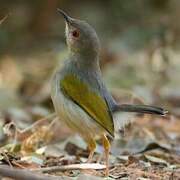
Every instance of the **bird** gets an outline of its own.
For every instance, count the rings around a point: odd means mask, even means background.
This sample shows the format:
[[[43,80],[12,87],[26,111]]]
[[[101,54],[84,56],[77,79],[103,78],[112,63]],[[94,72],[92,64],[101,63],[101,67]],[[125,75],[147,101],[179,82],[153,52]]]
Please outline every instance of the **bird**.
[[[68,15],[61,8],[56,10],[62,15],[65,21],[65,34],[68,51],[68,57],[65,59],[63,67],[58,67],[53,75],[51,85],[51,96],[55,111],[62,121],[75,133],[79,134],[87,143],[89,151],[89,154],[87,162],[91,163],[96,147],[96,135],[102,139],[102,144],[104,149],[106,169],[105,170],[105,175],[109,176],[109,161],[110,145],[109,138],[114,138],[114,132],[115,130],[113,117],[116,112],[133,112],[162,115],[164,115],[168,112],[162,108],[148,105],[142,105],[120,104],[114,99],[102,80],[102,76],[99,64],[99,59],[101,48],[98,36],[94,28],[85,21],[73,18]]]

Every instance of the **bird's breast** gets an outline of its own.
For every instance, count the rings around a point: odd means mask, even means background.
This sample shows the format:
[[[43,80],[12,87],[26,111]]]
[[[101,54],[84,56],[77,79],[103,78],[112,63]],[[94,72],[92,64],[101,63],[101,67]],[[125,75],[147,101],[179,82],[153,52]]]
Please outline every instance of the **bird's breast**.
[[[94,135],[101,135],[103,134],[105,130],[94,120],[80,107],[76,104],[70,99],[64,95],[60,88],[60,79],[56,74],[52,82],[51,96],[55,109],[56,112],[60,118],[60,120],[66,123],[73,131],[78,133],[82,136],[87,139],[87,138],[94,137]]]

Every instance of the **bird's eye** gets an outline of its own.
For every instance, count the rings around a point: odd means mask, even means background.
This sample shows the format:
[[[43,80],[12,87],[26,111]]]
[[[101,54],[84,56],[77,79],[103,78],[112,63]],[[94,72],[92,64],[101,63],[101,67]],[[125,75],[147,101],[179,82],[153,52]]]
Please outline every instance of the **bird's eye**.
[[[72,36],[76,38],[78,38],[80,34],[79,31],[75,30],[73,31],[72,32]]]

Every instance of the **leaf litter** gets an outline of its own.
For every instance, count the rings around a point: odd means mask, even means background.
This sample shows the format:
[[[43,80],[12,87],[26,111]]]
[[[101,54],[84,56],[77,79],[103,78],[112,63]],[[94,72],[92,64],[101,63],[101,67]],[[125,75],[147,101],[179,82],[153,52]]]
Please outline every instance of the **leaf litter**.
[[[54,177],[62,177],[67,179],[72,177],[76,179],[99,179],[104,178],[103,149],[98,140],[97,148],[93,160],[93,164],[86,164],[88,152],[85,142],[79,137],[74,136],[70,130],[63,124],[58,121],[55,114],[48,116],[46,115],[52,112],[52,106],[49,106],[50,98],[49,98],[47,81],[40,85],[27,79],[16,70],[12,72],[18,75],[11,74],[8,81],[15,77],[19,77],[18,86],[6,84],[9,88],[13,88],[13,91],[20,89],[21,93],[26,94],[31,97],[34,93],[33,100],[20,98],[16,95],[15,101],[17,105],[8,109],[1,114],[1,121],[0,128],[2,132],[0,134],[1,143],[0,156],[0,173],[2,166],[17,168],[20,170],[27,170],[35,174],[38,172],[42,177],[48,174]],[[110,159],[110,175],[109,179],[147,180],[168,179],[178,180],[180,172],[180,120],[178,116],[172,115],[165,117],[161,117],[145,115],[135,115],[123,114],[121,118],[133,118],[133,123],[116,132],[116,139],[110,143],[112,144]],[[117,89],[112,93],[117,99],[121,101],[121,90]],[[142,103],[141,99],[139,99],[133,94],[130,102]],[[16,65],[10,62],[8,66],[15,66],[14,69],[17,69]],[[7,104],[5,104],[2,109],[7,109]],[[3,100],[0,101],[1,105],[3,105]],[[28,104],[25,108],[24,109],[24,104]],[[31,74],[34,69],[30,69]],[[41,104],[37,106],[37,101]],[[56,122],[52,123],[53,119]],[[123,98],[127,96],[122,95]],[[28,83],[28,89],[26,86]],[[31,90],[29,87],[33,87]],[[10,102],[12,101],[10,97]]]
[[[148,116],[136,116],[136,120],[134,124],[126,128],[126,135],[124,136],[119,135],[112,143],[112,147],[110,159],[110,177],[113,179],[121,179],[125,178],[130,179],[168,179],[173,176],[174,180],[179,178],[180,162],[180,158],[175,149],[179,142],[179,136],[177,130],[178,128],[172,126],[177,126],[179,119],[175,117],[175,120],[160,118],[156,118]],[[16,149],[8,148],[7,145],[1,147],[1,164],[5,164],[9,166],[16,167],[23,169],[30,169],[35,172],[47,173],[58,176],[75,177],[85,176],[104,177],[103,170],[105,167],[103,164],[103,159],[100,154],[102,151],[102,146],[99,144],[92,164],[84,163],[87,159],[88,153],[86,145],[82,139],[74,136],[72,137],[67,134],[67,137],[59,141],[59,139],[53,140],[57,131],[54,131],[52,123],[54,116],[52,116],[50,121],[45,118],[38,125],[38,120],[33,126],[27,128],[28,133],[22,138],[21,132],[16,141],[15,145]],[[13,131],[6,134],[10,135],[8,142],[13,142],[13,136],[15,129],[9,126],[9,130],[6,126],[6,131]],[[173,139],[171,135],[172,131],[174,134]],[[168,127],[164,125],[168,123]],[[24,133],[27,131],[21,131]],[[16,146],[19,146],[18,150]]]

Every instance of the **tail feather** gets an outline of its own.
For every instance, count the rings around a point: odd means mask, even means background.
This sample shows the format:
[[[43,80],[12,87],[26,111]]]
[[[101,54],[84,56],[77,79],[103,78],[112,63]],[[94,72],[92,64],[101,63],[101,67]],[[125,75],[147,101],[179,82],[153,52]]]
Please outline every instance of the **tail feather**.
[[[135,112],[139,113],[152,114],[162,115],[163,116],[167,114],[168,112],[169,111],[165,110],[162,108],[154,106],[144,105],[134,105],[124,104],[120,104],[122,105],[118,105],[114,110],[114,112],[120,111],[125,112]]]

